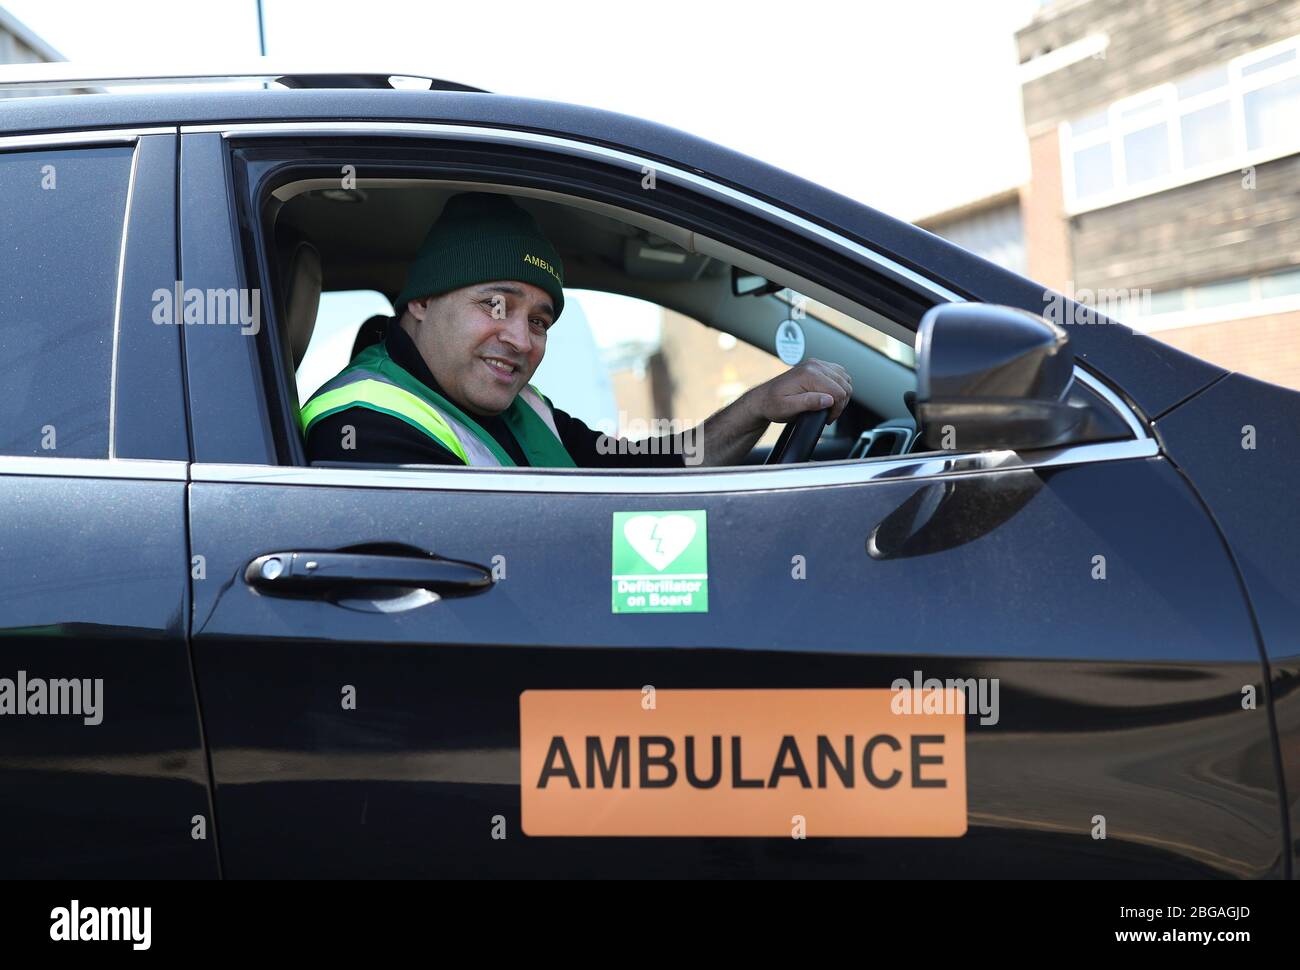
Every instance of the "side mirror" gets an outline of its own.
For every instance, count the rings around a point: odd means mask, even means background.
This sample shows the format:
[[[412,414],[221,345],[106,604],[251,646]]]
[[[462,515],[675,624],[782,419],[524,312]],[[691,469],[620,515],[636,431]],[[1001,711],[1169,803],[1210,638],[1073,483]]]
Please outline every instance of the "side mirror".
[[[1080,437],[1088,416],[1086,409],[1067,404],[1073,381],[1073,355],[1065,330],[1032,313],[1008,307],[977,303],[953,303],[934,306],[922,317],[917,340],[917,415],[923,439],[929,447],[947,450],[1013,449],[1022,450],[1060,446]]]

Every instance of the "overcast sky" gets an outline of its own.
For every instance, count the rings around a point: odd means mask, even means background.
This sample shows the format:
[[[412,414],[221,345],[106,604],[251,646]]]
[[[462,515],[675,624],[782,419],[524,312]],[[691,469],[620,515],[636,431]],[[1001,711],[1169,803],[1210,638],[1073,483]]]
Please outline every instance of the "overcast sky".
[[[1021,183],[1028,177],[1013,37],[1036,4],[1031,0],[920,0],[848,3],[843,0],[739,3],[663,0],[638,3],[489,0],[454,3],[385,0],[264,0],[268,54],[272,57],[377,61],[398,71],[420,71],[506,93],[587,104],[656,120],[748,153],[903,218],[915,219]],[[255,56],[258,50],[254,0],[109,0],[0,0],[1,4],[71,60],[218,64],[223,54]]]

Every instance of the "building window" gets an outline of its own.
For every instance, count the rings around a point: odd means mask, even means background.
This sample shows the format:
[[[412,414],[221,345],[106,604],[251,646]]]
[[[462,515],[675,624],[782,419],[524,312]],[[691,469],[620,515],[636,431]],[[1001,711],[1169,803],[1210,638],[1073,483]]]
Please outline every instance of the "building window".
[[[1125,315],[1123,322],[1141,332],[1151,332],[1267,315],[1300,311],[1300,269],[1284,269],[1263,275],[1220,280],[1182,288],[1147,294],[1133,305],[1133,312]]]
[[[1085,198],[1093,197],[1111,190],[1114,184],[1111,146],[1107,142],[1078,150],[1074,156],[1074,184],[1078,195]]]
[[[1296,77],[1247,93],[1244,98],[1244,108],[1246,127],[1247,149],[1254,150],[1284,144],[1295,139],[1300,130],[1300,77]]]
[[[1125,179],[1129,185],[1135,185],[1168,174],[1170,167],[1168,127],[1162,123],[1124,135]]]
[[[1061,124],[1062,160],[1067,210],[1073,214],[1130,199],[1300,151],[1300,36],[1233,59],[1228,63],[1114,102],[1103,111]]]
[[[1221,161],[1229,157],[1232,149],[1230,106],[1225,100],[1215,104],[1183,114],[1180,121],[1182,149],[1182,164],[1185,169],[1195,169],[1201,166]]]

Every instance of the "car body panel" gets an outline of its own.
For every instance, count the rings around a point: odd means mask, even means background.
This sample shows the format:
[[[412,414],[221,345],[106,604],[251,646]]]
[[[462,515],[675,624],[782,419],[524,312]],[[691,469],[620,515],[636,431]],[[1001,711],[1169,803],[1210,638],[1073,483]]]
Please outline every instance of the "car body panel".
[[[1277,723],[1279,756],[1289,810],[1294,868],[1300,861],[1300,761],[1300,516],[1297,489],[1300,471],[1300,393],[1232,373],[1158,422],[1156,427],[1173,461],[1184,471],[1212,515],[1229,546],[1255,614],[1270,673],[1271,699]]]
[[[101,680],[98,725],[70,715],[6,715],[0,723],[0,875],[12,877],[78,877],[191,878],[216,876],[218,868],[208,793],[208,773],[186,643],[188,604],[184,481],[48,474],[24,476],[10,468],[0,478],[0,500],[10,512],[0,536],[0,560],[4,565],[4,594],[0,609],[0,675],[7,678]],[[197,815],[206,838],[194,838]]]
[[[176,135],[142,137],[135,148],[115,314],[103,324],[105,342],[117,341],[112,365],[108,457],[88,459],[56,457],[0,458],[0,503],[6,511],[0,537],[0,678],[58,681],[100,682],[98,724],[70,714],[7,714],[0,719],[0,877],[61,877],[212,878],[219,873],[206,758],[188,650],[189,568],[186,502],[188,449],[180,356],[180,328],[153,322],[151,294],[176,278]],[[89,375],[54,373],[45,377],[69,389]]]
[[[119,391],[115,398],[114,455],[120,458],[185,461],[189,459],[188,426],[184,401],[181,350],[182,326],[158,323],[156,293],[161,288],[171,288],[179,278],[175,241],[178,135],[162,134],[144,136],[138,142],[131,202],[132,208],[127,224],[124,273],[121,287],[116,359],[116,380]]]
[[[196,589],[194,646],[211,748],[227,873],[231,875],[746,875],[975,876],[1035,874],[1257,876],[1282,874],[1280,811],[1266,712],[1241,709],[1240,686],[1262,680],[1250,619],[1217,535],[1179,475],[1161,458],[959,477],[946,482],[890,480],[845,487],[673,495],[536,494],[197,481],[190,492],[194,545],[211,549],[209,582]],[[999,677],[1002,715],[996,726],[968,720],[969,833],[961,840],[813,840],[807,848],[777,839],[553,839],[520,837],[519,693],[530,689],[886,687],[916,670],[926,677]],[[507,576],[485,593],[384,615],[256,592],[241,579],[247,562],[265,553],[388,541],[486,565],[503,555]],[[706,509],[709,549],[709,611],[700,615],[612,614],[608,584],[614,511]],[[913,530],[915,501],[938,489],[936,513]],[[868,538],[883,531],[894,535],[883,559],[868,555]],[[1098,846],[1090,834],[1098,814],[1109,820],[1108,843]],[[792,578],[792,557],[802,553],[814,582]],[[490,835],[498,814],[510,835],[498,846]],[[1107,557],[1107,579],[1093,579],[1095,555]],[[340,703],[345,684],[356,690],[355,711]],[[1070,623],[1061,610],[1066,602],[1090,623]],[[1128,496],[1119,516],[1108,497]]]
[[[262,382],[256,339],[251,327],[229,323],[185,327],[184,349],[189,393],[189,415],[194,461],[275,463],[278,459]],[[205,293],[243,286],[238,233],[233,208],[227,191],[228,171],[225,148],[218,134],[185,136],[182,140],[180,168],[180,258],[185,287]],[[266,310],[263,296],[259,293],[259,314]]]

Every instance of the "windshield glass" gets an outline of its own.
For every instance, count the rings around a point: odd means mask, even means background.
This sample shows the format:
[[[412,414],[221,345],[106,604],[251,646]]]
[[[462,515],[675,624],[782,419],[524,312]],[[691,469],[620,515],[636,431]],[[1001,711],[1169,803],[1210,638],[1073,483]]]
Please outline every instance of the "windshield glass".
[[[801,295],[790,289],[784,289],[771,296],[792,307],[801,303],[808,316],[827,324],[876,350],[908,368],[915,370],[915,353],[913,347],[886,334],[817,300]]]

